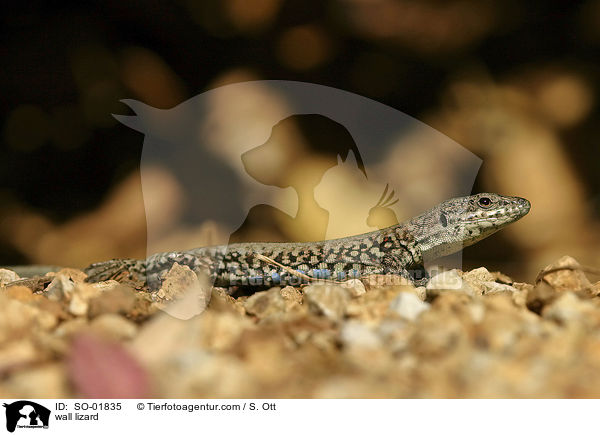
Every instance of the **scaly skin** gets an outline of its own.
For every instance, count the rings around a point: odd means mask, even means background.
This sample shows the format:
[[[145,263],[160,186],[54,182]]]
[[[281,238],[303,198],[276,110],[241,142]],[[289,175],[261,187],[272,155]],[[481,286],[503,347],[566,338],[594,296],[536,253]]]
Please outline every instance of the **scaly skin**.
[[[318,242],[288,243],[242,243],[193,249],[189,251],[161,253],[150,256],[147,260],[114,260],[93,264],[85,270],[92,282],[109,279],[124,273],[139,281],[146,282],[151,289],[158,289],[163,275],[176,263],[188,266],[196,272],[204,271],[220,287],[251,287],[255,290],[276,285],[298,285],[306,282],[307,277],[341,280],[373,274],[398,275],[420,282],[428,280],[422,264],[458,251],[494,233],[503,227],[521,218],[529,212],[530,204],[526,199],[489,193],[451,199],[408,221],[385,229],[354,236]],[[289,270],[299,271],[302,275],[294,273]]]

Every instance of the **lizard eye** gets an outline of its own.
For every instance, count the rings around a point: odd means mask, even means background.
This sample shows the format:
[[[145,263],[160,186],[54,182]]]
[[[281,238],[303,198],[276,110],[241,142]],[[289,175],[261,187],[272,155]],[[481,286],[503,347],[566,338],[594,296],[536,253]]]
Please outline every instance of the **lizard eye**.
[[[478,204],[482,207],[489,207],[491,204],[491,199],[487,197],[481,197],[478,202]]]

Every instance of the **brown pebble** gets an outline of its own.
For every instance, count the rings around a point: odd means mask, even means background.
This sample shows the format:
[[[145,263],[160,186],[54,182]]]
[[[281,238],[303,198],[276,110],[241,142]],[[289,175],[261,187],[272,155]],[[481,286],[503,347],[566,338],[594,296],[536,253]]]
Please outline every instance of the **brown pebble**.
[[[128,314],[133,308],[136,302],[136,290],[126,285],[120,285],[110,290],[96,296],[89,301],[89,305],[88,314],[91,319],[102,314],[109,313],[113,313]]]
[[[5,293],[9,298],[23,302],[28,302],[35,299],[32,290],[27,287],[23,286],[12,286],[5,289]]]
[[[557,291],[554,288],[547,284],[542,282],[536,286],[528,292],[526,301],[526,305],[529,310],[538,314],[541,314],[542,310],[545,306],[550,304],[558,295]]]
[[[536,282],[543,281],[558,291],[577,291],[591,288],[591,284],[585,274],[581,269],[581,265],[573,258],[569,256],[563,256],[560,259],[543,269],[538,276]]]

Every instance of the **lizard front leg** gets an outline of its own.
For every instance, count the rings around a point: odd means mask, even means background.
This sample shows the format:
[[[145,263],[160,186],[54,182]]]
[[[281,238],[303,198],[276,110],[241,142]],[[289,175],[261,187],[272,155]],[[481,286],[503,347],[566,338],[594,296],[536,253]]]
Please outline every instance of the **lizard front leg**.
[[[400,275],[416,285],[424,285],[429,279],[427,272],[422,265],[413,265],[407,266],[396,257],[390,254],[387,254],[382,257],[381,261],[383,268],[383,274]]]

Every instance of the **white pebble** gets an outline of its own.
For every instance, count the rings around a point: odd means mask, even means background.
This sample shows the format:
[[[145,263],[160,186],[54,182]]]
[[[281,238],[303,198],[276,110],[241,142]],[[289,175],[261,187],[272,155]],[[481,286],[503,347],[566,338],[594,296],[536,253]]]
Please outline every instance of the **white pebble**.
[[[426,289],[429,290],[451,290],[462,291],[469,294],[473,294],[474,292],[472,288],[459,276],[456,269],[451,269],[453,270],[446,271],[433,276],[427,284]]]
[[[18,274],[11,270],[7,269],[0,269],[0,285],[3,285],[17,280],[20,279],[18,275]]]
[[[428,310],[430,308],[430,304],[421,300],[418,296],[410,292],[401,292],[390,304],[389,309],[393,312],[397,314],[402,318],[406,320],[413,321],[424,311]]]
[[[356,321],[348,321],[343,324],[340,334],[340,339],[345,346],[351,347],[353,346],[372,349],[378,348],[382,345],[381,340],[375,332],[367,326]]]
[[[358,279],[353,279],[344,282],[340,285],[346,289],[349,295],[353,297],[357,297],[362,295],[366,293],[365,285]]]

